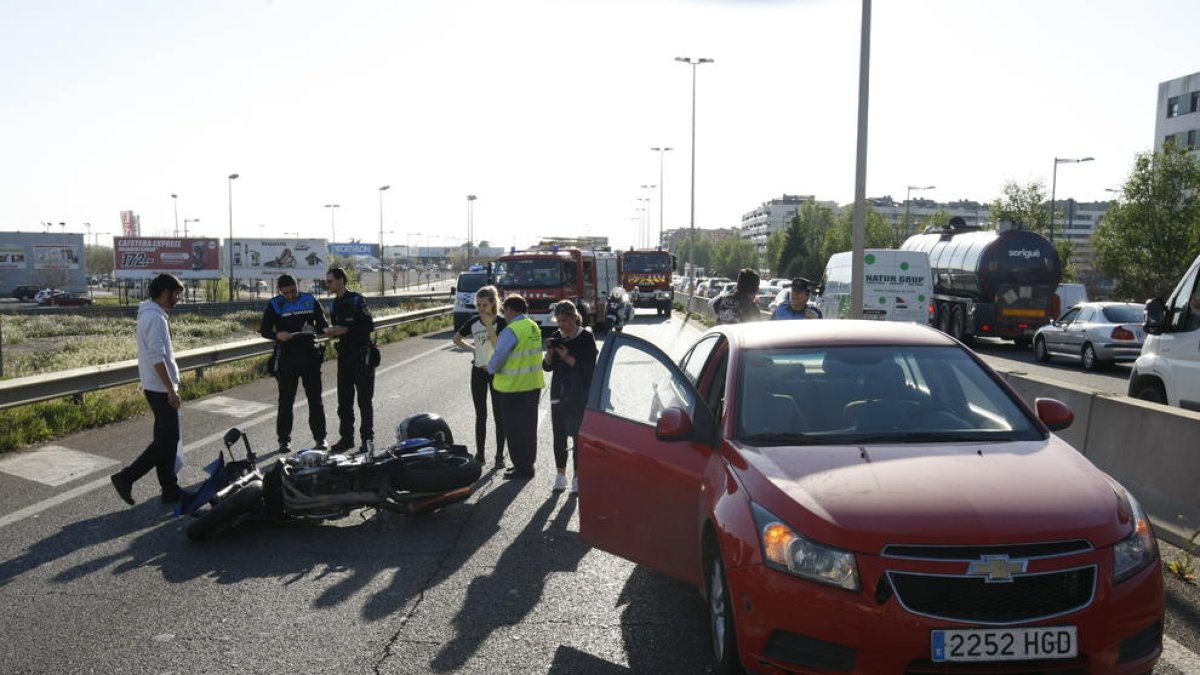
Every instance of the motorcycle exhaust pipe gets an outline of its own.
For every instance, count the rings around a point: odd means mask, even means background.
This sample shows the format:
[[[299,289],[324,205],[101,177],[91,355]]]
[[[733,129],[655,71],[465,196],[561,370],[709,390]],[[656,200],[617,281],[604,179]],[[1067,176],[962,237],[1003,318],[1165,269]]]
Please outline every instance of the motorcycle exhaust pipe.
[[[463,501],[470,497],[473,491],[472,486],[467,486],[443,494],[427,498],[403,502],[404,510],[408,515],[418,515],[431,512],[453,503]]]

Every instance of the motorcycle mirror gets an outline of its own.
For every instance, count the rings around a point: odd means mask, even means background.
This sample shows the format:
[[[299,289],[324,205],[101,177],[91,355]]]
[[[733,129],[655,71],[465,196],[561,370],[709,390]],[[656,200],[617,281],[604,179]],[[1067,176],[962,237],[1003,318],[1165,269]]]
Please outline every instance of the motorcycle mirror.
[[[235,443],[242,438],[243,434],[238,428],[231,428],[224,436],[223,440],[226,448],[230,448]]]

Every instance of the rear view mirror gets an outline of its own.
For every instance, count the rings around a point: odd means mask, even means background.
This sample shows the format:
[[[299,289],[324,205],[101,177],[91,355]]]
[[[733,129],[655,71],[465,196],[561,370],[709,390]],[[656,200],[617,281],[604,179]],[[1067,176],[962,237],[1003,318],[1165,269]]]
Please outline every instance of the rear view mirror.
[[[1037,398],[1034,403],[1038,417],[1051,431],[1059,431],[1067,428],[1074,422],[1074,414],[1070,407],[1058,400],[1047,398]]]
[[[450,292],[452,295],[456,293],[456,287],[452,286],[451,285]]]
[[[224,436],[223,440],[226,448],[229,448],[236,443],[242,438],[242,432],[236,428],[231,428]]]
[[[687,440],[691,437],[693,429],[692,421],[685,411],[675,406],[664,410],[661,414],[656,425],[656,439],[663,441],[678,441]]]
[[[1146,333],[1154,335],[1160,335],[1166,330],[1168,323],[1168,318],[1165,303],[1161,298],[1154,298],[1147,301],[1145,307],[1145,318],[1144,329]]]

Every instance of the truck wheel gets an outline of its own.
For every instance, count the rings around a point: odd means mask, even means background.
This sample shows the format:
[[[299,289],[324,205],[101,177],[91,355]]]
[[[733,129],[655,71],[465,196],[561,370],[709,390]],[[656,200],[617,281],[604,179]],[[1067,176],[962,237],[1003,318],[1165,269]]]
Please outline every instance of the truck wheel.
[[[963,308],[956,306],[951,310],[950,325],[950,335],[956,339],[961,341],[965,340],[965,318]]]
[[[951,309],[947,304],[937,304],[936,315],[937,326],[943,333],[950,334],[951,329],[950,320]]]

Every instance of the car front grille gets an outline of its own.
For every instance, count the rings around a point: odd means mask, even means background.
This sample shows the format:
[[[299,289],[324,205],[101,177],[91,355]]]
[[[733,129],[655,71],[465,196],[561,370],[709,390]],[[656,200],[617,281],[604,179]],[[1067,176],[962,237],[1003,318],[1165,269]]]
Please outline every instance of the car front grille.
[[[1096,578],[1096,566],[1088,566],[1045,573],[1014,575],[1011,581],[990,583],[983,578],[955,575],[929,575],[895,571],[888,571],[888,579],[901,605],[913,613],[945,620],[985,624],[1006,624],[1026,622],[1058,616],[1086,607],[1094,597]]]

